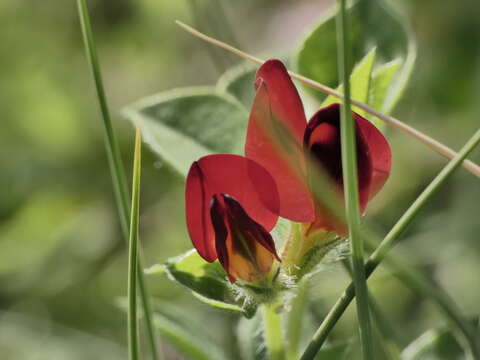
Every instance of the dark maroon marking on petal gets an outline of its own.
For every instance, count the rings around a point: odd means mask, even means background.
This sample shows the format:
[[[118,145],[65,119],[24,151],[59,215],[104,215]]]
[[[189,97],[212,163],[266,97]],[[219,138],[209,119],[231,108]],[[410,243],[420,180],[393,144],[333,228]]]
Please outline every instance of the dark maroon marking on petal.
[[[304,142],[306,148],[310,151],[314,158],[331,177],[343,192],[343,180],[341,154],[340,125],[340,104],[333,104],[320,110],[310,119],[305,133]],[[356,126],[357,160],[360,206],[363,213],[368,201],[370,186],[372,178],[372,166],[370,150],[366,143],[362,133],[358,131],[357,118],[357,114],[353,113],[356,121]]]
[[[211,219],[215,234],[215,242],[216,250],[218,255],[218,259],[221,264],[227,273],[231,282],[235,282],[235,278],[230,274],[229,267],[229,257],[227,247],[227,239],[229,230],[227,229],[226,222],[226,214],[221,202],[217,197],[217,195],[213,195],[211,200],[210,211]]]
[[[272,237],[269,232],[265,230],[265,228],[250,218],[240,204],[232,197],[227,194],[221,194],[225,203],[229,217],[230,228],[233,233],[237,231],[242,234],[247,242],[257,242],[272,254],[279,261],[281,261],[276,252],[275,245]],[[255,248],[248,246],[252,249]]]

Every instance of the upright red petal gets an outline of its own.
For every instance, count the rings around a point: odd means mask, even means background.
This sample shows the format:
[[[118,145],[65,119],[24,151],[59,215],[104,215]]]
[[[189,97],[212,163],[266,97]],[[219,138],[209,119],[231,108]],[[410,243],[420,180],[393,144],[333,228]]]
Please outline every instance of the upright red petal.
[[[276,59],[270,59],[260,66],[256,75],[256,86],[263,82],[269,90],[269,102],[272,114],[290,133],[293,138],[301,145],[303,140],[303,136],[306,126],[306,119],[303,105],[297,90],[290,77],[287,70],[282,62]]]
[[[246,156],[264,166],[275,179],[280,195],[280,206],[279,215],[294,221],[305,222],[313,221],[314,215],[313,202],[305,180],[305,164],[303,152],[303,139],[306,123],[303,106],[297,91],[284,65],[278,60],[269,60],[263,64],[257,72],[256,81],[257,91],[250,115],[245,150]]]
[[[380,190],[388,179],[391,168],[391,149],[389,144],[383,135],[371,122],[357,114],[353,113],[355,118],[359,135],[368,148],[372,165],[372,177],[369,192],[369,199],[373,198]]]
[[[217,252],[215,246],[215,236],[210,217],[210,203],[214,194],[228,194],[236,198],[242,205],[249,216],[269,231],[273,228],[278,218],[279,200],[278,192],[274,179],[263,167],[251,160],[241,156],[226,154],[217,154],[203,157],[192,165],[188,174],[186,184],[186,218],[189,235],[194,246],[205,260],[211,262],[217,259]]]

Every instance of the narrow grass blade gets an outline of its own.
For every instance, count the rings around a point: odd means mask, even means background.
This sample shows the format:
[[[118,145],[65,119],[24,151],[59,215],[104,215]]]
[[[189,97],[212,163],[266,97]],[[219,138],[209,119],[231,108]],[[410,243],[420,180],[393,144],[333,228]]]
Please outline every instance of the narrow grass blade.
[[[355,124],[352,116],[350,92],[350,77],[348,69],[350,68],[350,46],[348,36],[348,27],[346,11],[346,0],[338,0],[337,21],[337,55],[339,78],[343,84],[343,91],[344,95],[341,110],[341,149],[345,199],[347,221],[351,246],[352,277],[357,297],[357,314],[362,345],[363,358],[367,360],[374,359],[373,339],[370,316],[364,261],[363,239],[360,235],[360,215],[359,194],[358,190],[356,142]]]
[[[388,356],[387,360],[398,360],[401,352],[397,344],[397,337],[394,330],[386,316],[383,312],[373,296],[369,292],[369,304],[372,320],[375,326],[374,328],[376,331],[374,332],[377,337],[377,341],[381,347],[386,356]],[[342,262],[347,273],[352,277],[352,269],[347,259],[344,259]]]
[[[138,351],[139,347],[138,343],[139,337],[138,333],[137,298],[138,242],[139,209],[140,197],[141,163],[141,132],[138,127],[136,131],[133,170],[132,192],[131,211],[130,222],[128,274],[128,336],[129,360],[137,360],[139,355]]]
[[[86,0],[77,0],[78,10],[79,16],[87,58],[91,69],[101,112],[104,128],[104,134],[106,150],[118,209],[120,217],[120,221],[125,239],[128,241],[129,231],[129,200],[128,189],[125,171],[121,159],[118,144],[112,124],[105,93],[102,79],[87,7]],[[137,271],[138,276],[139,294],[141,299],[145,317],[146,329],[153,360],[159,360],[159,355],[151,318],[151,313],[147,291],[144,281],[141,261],[138,261],[139,272]]]
[[[380,263],[388,251],[395,243],[401,234],[430,199],[446,181],[451,174],[460,166],[466,157],[480,142],[480,130],[478,130],[469,140],[454,159],[449,162],[414,202],[394,226],[374,252],[370,257],[366,264],[366,274],[368,278]],[[327,315],[323,322],[317,330],[302,356],[300,360],[309,360],[313,359],[325,341],[328,335],[342,315],[355,296],[355,291],[352,282],[346,289]],[[459,327],[468,339],[471,350],[477,359],[480,359],[480,352],[476,343],[472,341],[468,331],[464,325],[464,321],[459,319],[460,326]],[[444,299],[439,297],[438,291],[432,292],[423,282],[416,285],[422,287],[422,291],[437,302],[442,308],[446,306]],[[452,317],[452,313],[447,312],[448,316]]]

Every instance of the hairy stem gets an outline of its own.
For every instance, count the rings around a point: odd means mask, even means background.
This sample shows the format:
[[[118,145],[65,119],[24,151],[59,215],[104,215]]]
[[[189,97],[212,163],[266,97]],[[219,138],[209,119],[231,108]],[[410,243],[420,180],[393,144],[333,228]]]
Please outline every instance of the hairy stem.
[[[262,308],[264,331],[265,342],[269,359],[270,360],[285,360],[285,356],[284,341],[282,332],[282,328],[281,315],[278,310],[278,304],[275,302],[272,303],[264,304]]]

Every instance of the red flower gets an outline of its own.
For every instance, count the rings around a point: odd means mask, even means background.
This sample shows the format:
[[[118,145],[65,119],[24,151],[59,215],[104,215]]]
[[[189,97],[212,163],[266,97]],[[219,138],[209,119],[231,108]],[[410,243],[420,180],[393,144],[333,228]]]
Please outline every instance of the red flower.
[[[341,235],[346,233],[345,225],[333,216],[322,203],[316,200],[312,192],[313,183],[312,166],[320,166],[333,182],[341,196],[343,185],[339,123],[340,115],[338,103],[318,111],[307,124],[302,104],[297,91],[282,63],[277,60],[269,60],[261,66],[256,76],[257,91],[250,115],[245,149],[246,157],[224,154],[208,155],[193,163],[188,173],[186,185],[186,208],[187,226],[193,245],[205,260],[212,262],[218,258],[233,283],[238,278],[251,282],[259,280],[269,272],[275,258],[279,260],[270,234],[279,216],[295,221],[311,224],[309,231],[317,229],[335,231]],[[356,128],[357,154],[360,206],[363,213],[368,202],[381,188],[388,178],[391,162],[390,148],[384,137],[369,121],[354,113]]]
[[[269,233],[273,228],[278,218],[279,197],[276,185],[271,175],[261,166],[249,159],[237,155],[220,154],[206,156],[193,163],[188,173],[186,185],[186,214],[188,231],[194,246],[202,257],[209,262],[218,259],[227,272],[231,283],[238,278],[250,282],[258,280],[269,272],[274,258],[278,258],[273,240]]]
[[[278,60],[269,60],[260,67],[256,76],[256,85],[257,91],[250,116],[245,150],[246,156],[264,167],[273,177],[277,185],[280,199],[279,215],[294,221],[312,223],[311,231],[319,228],[329,231],[335,231],[342,235],[346,233],[345,225],[328,212],[323,204],[315,200],[310,187],[316,185],[310,183],[311,163],[307,161],[305,153],[318,164],[337,186],[340,194],[343,190],[343,183],[340,141],[340,113],[338,104],[334,104],[318,111],[307,124],[301,100],[295,87],[284,65]],[[391,153],[389,145],[379,130],[367,120],[353,112],[356,125],[357,157],[360,203],[361,210],[364,211],[369,200],[381,189],[389,175],[391,163]]]

